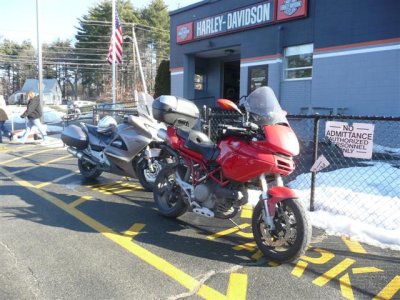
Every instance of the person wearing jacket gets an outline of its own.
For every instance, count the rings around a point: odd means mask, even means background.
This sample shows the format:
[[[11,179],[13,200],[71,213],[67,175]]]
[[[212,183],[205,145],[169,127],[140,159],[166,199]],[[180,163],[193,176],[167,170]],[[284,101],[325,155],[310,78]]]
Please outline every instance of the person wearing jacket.
[[[47,142],[48,139],[47,134],[45,129],[41,123],[40,119],[43,114],[39,96],[38,98],[32,90],[27,93],[27,101],[28,99],[27,108],[20,118],[27,118],[28,120],[25,132],[23,136],[19,140],[20,143],[25,143],[33,127],[36,126],[43,138],[43,142]]]
[[[6,103],[4,99],[2,98],[0,98],[0,143],[4,142],[3,141],[2,139],[3,135],[3,132],[8,136],[10,140],[12,139],[12,135],[11,132],[8,131],[5,126],[5,121],[8,120],[8,113]]]

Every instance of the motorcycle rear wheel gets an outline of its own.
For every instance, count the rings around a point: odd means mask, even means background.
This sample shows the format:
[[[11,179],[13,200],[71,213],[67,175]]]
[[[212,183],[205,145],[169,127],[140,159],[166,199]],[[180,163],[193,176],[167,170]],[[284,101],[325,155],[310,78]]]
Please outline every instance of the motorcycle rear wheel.
[[[172,167],[167,165],[160,171],[156,179],[154,186],[153,192],[154,200],[159,211],[163,216],[170,218],[176,218],[184,214],[187,210],[187,205],[183,198],[181,189],[178,185],[175,180],[175,175],[176,167]]]
[[[254,238],[259,249],[265,257],[279,263],[291,262],[295,261],[304,254],[311,239],[312,229],[308,216],[298,199],[286,199],[276,205],[276,211],[273,220],[276,228],[272,231],[268,229],[263,219],[264,207],[264,201],[259,201],[254,209],[252,219],[252,229]]]
[[[82,159],[78,159],[78,167],[81,174],[83,176],[87,179],[88,179],[92,180],[97,178],[101,175],[103,171],[98,168],[97,166],[90,163]]]

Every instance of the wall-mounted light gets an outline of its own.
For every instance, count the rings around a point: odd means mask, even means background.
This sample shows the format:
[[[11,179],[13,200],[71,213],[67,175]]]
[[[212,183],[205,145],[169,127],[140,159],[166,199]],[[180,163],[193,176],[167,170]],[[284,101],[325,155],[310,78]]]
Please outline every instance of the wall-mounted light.
[[[225,49],[225,55],[228,55],[226,56],[232,55],[235,51],[232,49]]]

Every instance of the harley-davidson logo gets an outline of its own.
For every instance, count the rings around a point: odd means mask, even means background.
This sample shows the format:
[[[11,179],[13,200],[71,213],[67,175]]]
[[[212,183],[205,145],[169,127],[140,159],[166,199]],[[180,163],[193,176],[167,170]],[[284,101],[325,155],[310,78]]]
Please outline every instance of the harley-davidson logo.
[[[190,32],[189,28],[185,26],[179,29],[178,33],[177,33],[179,38],[183,40],[184,40],[189,36]]]
[[[301,0],[284,0],[284,3],[279,7],[280,11],[289,16],[290,16],[296,13],[297,10],[303,6],[303,1]]]

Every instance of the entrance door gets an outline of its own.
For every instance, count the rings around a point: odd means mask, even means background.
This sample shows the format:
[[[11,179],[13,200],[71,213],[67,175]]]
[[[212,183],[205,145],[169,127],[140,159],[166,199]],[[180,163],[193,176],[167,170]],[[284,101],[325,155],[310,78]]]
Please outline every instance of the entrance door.
[[[239,101],[240,81],[240,60],[238,60],[234,61],[224,62],[223,67],[223,98],[224,98],[237,102]]]

